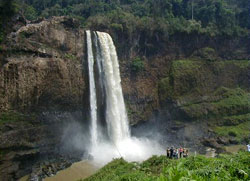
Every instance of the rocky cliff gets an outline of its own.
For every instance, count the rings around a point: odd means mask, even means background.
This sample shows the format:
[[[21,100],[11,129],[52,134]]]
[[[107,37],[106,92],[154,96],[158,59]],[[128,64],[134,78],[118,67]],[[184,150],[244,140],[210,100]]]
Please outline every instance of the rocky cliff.
[[[12,32],[9,36],[4,49],[4,56],[1,57],[0,81],[1,95],[0,93],[1,110],[18,109],[24,110],[31,109],[51,108],[66,109],[73,109],[82,104],[85,87],[84,75],[82,66],[82,62],[84,55],[84,31],[79,29],[79,25],[71,19],[61,17],[59,18],[53,18],[50,20],[45,20],[35,24],[29,24],[20,28],[16,32]]]
[[[78,122],[75,127],[85,131],[83,127],[87,125],[88,95],[88,81],[86,65],[86,51],[84,30],[80,26],[78,22],[71,18],[63,17],[54,17],[50,19],[32,23],[17,23],[2,47],[0,58],[0,146],[0,178],[6,178],[6,180],[16,179],[31,171],[33,165],[39,161],[39,157],[49,154],[53,155],[58,153],[58,149],[62,147],[63,138],[68,137],[64,135],[69,122]],[[217,57],[215,49],[209,47],[201,48],[207,46],[205,39],[201,43],[181,45],[181,38],[177,36],[172,42],[166,42],[166,45],[161,44],[160,52],[149,55],[143,54],[143,50],[138,50],[126,48],[122,51],[124,44],[114,33],[115,44],[118,48],[122,81],[123,92],[131,124],[139,129],[140,125],[144,125],[142,132],[146,130],[148,123],[150,128],[157,128],[164,136],[164,144],[189,144],[193,146],[202,144],[218,148],[221,143],[225,144],[245,142],[249,139],[249,121],[250,108],[249,104],[250,78],[250,69],[249,60],[223,60],[221,55]],[[241,49],[240,45],[230,45],[231,49]],[[210,39],[209,44],[216,48],[215,43]],[[250,57],[245,50],[243,58]],[[85,148],[72,148],[74,152]],[[220,46],[220,54],[226,49]],[[135,60],[139,56],[139,66]],[[190,40],[192,36],[184,38]],[[135,43],[134,47],[141,47]],[[179,60],[180,56],[185,59]],[[186,48],[191,46],[191,50]]]
[[[250,60],[229,60],[213,61],[193,59],[194,60],[177,60],[173,62],[166,71],[167,72],[166,76],[159,81],[159,95],[161,110],[167,111],[171,117],[172,123],[174,122],[180,130],[174,133],[181,136],[184,141],[197,140],[197,143],[200,142],[207,146],[218,148],[220,144],[224,145],[242,143],[248,143],[250,136],[250,132],[249,128],[250,120],[250,93],[249,95],[250,87]],[[199,132],[201,127],[203,133],[198,134],[194,134]],[[188,129],[189,134],[183,135]],[[196,129],[191,129],[193,125]]]
[[[63,17],[55,17],[50,19],[22,26],[15,29],[10,33],[1,51],[0,62],[0,126],[1,131],[0,135],[1,165],[1,178],[7,180],[19,178],[25,174],[31,172],[32,164],[39,160],[39,157],[53,153],[57,147],[61,144],[62,140],[63,129],[68,121],[77,120],[84,121],[81,115],[84,109],[84,95],[86,92],[86,78],[83,60],[85,55],[84,32],[76,21],[72,19]],[[71,118],[79,114],[78,118]]]

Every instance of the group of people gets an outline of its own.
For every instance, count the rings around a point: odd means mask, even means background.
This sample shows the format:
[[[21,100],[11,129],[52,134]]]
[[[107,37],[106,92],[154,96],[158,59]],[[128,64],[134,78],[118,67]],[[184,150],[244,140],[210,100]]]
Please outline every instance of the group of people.
[[[188,149],[180,147],[181,148],[177,148],[171,147],[172,148],[167,148],[166,153],[167,151],[167,158],[173,159],[174,157],[175,159],[188,157]]]

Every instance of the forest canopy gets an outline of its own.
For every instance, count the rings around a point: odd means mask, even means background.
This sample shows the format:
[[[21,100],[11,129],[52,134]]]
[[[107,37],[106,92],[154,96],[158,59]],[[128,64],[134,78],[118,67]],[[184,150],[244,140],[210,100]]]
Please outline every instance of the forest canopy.
[[[84,27],[96,27],[111,28],[116,31],[121,31],[128,34],[133,32],[136,29],[143,29],[147,28],[149,30],[156,29],[161,32],[161,36],[167,36],[177,32],[183,33],[191,33],[193,32],[207,34],[211,36],[223,35],[230,36],[244,36],[249,33],[250,25],[250,1],[246,0],[0,0],[1,23],[4,18],[8,17],[16,11],[22,14],[29,20],[35,20],[41,17],[48,18],[52,16],[65,16],[65,15],[79,19]]]

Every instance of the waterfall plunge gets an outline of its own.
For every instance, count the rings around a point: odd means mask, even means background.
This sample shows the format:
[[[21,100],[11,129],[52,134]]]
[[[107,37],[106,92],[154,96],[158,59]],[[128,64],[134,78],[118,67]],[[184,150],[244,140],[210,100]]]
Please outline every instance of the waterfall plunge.
[[[108,131],[108,134],[111,140],[116,144],[120,141],[129,137],[130,136],[127,116],[122,92],[120,75],[119,68],[118,60],[115,47],[111,38],[109,34],[105,33],[97,32],[100,44],[101,54],[101,63],[103,66],[103,72],[105,73],[104,78],[104,82],[106,93],[106,119]]]
[[[105,118],[99,118],[101,119],[105,119],[106,125],[106,129],[109,139],[107,140],[104,139],[105,136],[101,134],[100,126],[99,125],[101,120],[96,119],[98,116],[95,83],[94,68],[94,59],[92,46],[91,31],[86,31],[87,40],[88,60],[89,75],[90,97],[91,125],[90,131],[91,135],[91,142],[92,144],[90,152],[94,157],[95,161],[104,164],[116,157],[123,157],[129,161],[136,161],[143,160],[154,154],[159,154],[163,153],[163,149],[156,143],[147,139],[140,139],[130,136],[130,132],[126,110],[121,86],[121,82],[118,59],[115,46],[109,34],[101,32],[94,32],[95,59],[97,64],[99,81],[102,96],[101,97],[101,102],[105,101]]]
[[[93,146],[97,145],[98,136],[97,119],[97,110],[96,91],[95,85],[94,70],[94,60],[92,46],[91,33],[90,31],[86,31],[87,42],[88,62],[89,80],[89,85],[90,103],[90,108],[91,126],[91,142]]]

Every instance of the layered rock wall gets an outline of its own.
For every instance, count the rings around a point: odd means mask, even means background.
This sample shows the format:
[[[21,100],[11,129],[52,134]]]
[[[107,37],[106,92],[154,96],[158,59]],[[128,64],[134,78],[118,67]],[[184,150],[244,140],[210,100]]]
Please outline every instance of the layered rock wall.
[[[84,71],[82,62],[84,57],[85,46],[84,41],[84,32],[74,20],[63,17],[57,17],[34,24],[29,24],[20,28],[17,32],[12,32],[9,36],[5,53],[1,60],[2,65],[0,69],[0,96],[1,110],[18,109],[24,110],[31,109],[52,109],[71,110],[82,105],[85,88]]]

